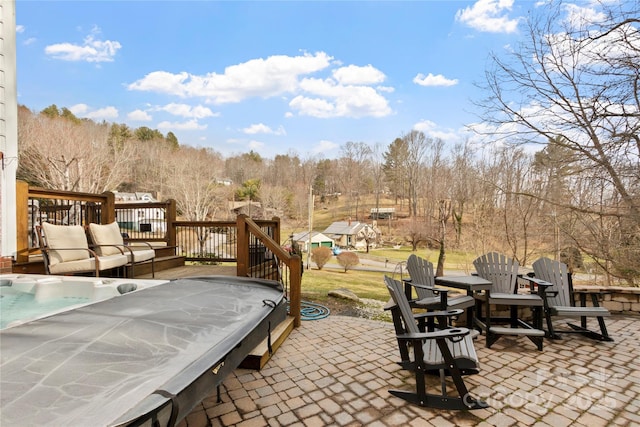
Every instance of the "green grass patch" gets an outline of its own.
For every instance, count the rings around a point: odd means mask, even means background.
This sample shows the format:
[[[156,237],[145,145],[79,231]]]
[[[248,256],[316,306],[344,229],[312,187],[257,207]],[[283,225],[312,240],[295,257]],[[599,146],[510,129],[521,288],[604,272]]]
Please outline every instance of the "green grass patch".
[[[389,294],[384,284],[383,277],[385,273],[354,270],[346,271],[330,268],[326,268],[319,270],[313,268],[309,270],[305,270],[302,279],[302,294],[307,295],[321,301],[328,297],[328,292],[337,289],[344,288],[349,290],[355,294],[360,298],[374,299],[386,302],[389,298]]]

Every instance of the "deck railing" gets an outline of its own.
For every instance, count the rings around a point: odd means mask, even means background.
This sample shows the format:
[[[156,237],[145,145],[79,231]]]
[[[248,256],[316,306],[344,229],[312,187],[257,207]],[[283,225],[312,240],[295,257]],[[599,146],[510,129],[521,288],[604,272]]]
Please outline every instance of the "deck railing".
[[[51,190],[33,187],[22,181],[17,181],[17,219],[16,223],[17,241],[16,263],[28,263],[31,256],[39,253],[39,246],[35,232],[35,226],[43,222],[51,222],[68,225],[86,225],[92,222],[106,224],[117,221],[124,235],[125,242],[145,241],[150,242],[160,242],[164,245],[175,248],[175,253],[191,262],[236,262],[238,276],[246,277],[269,278],[283,283],[296,328],[300,325],[301,291],[301,261],[299,256],[288,252],[280,244],[280,218],[268,220],[253,220],[245,215],[239,215],[235,221],[177,221],[176,201],[139,203],[115,203],[115,195],[110,192],[98,194]]]
[[[30,186],[22,181],[16,181],[16,233],[17,245],[16,262],[28,262],[30,256],[40,252],[35,226],[45,222],[69,225],[82,225],[90,223],[108,223],[114,221],[114,197],[113,193],[96,194],[65,191],[48,190]]]

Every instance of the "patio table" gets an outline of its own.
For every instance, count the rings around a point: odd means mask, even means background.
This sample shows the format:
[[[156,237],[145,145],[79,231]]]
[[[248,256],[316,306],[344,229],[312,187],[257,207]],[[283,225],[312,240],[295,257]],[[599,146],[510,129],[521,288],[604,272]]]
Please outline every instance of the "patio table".
[[[492,282],[481,277],[472,275],[462,275],[460,276],[441,276],[435,277],[435,284],[441,286],[465,290],[469,296],[473,296],[473,293],[491,290]],[[472,306],[467,309],[467,327],[472,329],[476,322],[475,307]]]

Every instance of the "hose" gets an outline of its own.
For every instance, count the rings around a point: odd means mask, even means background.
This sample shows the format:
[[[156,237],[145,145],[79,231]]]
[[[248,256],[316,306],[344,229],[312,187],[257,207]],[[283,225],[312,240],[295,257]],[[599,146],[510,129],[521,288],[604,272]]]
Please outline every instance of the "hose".
[[[306,301],[301,301],[301,320],[316,320],[320,319],[325,318],[329,316],[330,312],[329,308],[319,304]]]

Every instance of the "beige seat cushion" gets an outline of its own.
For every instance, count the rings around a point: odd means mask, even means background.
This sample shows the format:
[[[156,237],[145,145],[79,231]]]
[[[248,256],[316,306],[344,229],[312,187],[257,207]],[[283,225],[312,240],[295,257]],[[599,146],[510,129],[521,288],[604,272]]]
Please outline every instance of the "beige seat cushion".
[[[79,260],[64,262],[65,263],[50,264],[49,269],[50,274],[72,274],[77,273],[95,271],[95,258],[89,258],[87,259]]]
[[[93,223],[89,224],[89,231],[93,244],[96,245],[96,254],[104,256],[122,254],[122,253],[118,246],[123,247],[124,243],[118,224],[115,221],[106,225]],[[106,246],[108,245],[114,245],[112,246]]]
[[[155,256],[155,251],[152,249],[139,248],[128,246],[127,248],[131,250],[125,250],[125,254],[127,255],[129,262],[139,263],[153,259]]]
[[[80,260],[85,260],[90,258],[90,254],[85,232],[83,227],[79,225],[68,226],[56,225],[48,223],[43,223],[42,228],[44,235],[46,244],[49,249],[50,267],[59,263]],[[66,249],[64,250],[55,250],[57,249]]]

